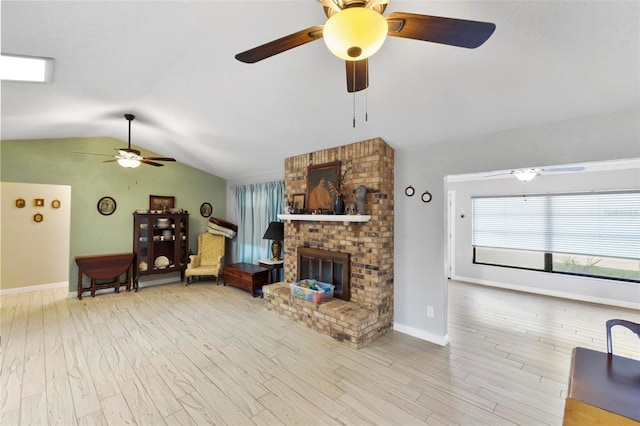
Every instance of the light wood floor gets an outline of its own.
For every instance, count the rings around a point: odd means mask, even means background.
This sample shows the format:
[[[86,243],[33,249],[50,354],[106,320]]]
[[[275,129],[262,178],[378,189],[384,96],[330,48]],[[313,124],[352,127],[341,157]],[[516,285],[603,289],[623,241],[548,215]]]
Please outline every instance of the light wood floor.
[[[34,424],[95,425],[269,424],[438,425],[519,425],[561,424],[572,347],[577,345],[606,351],[604,320],[617,317],[640,321],[639,312],[451,282],[450,286],[449,347],[441,347],[393,331],[361,350],[353,350],[264,309],[261,300],[235,288],[197,282],[186,288],[179,283],[140,289],[138,293],[105,294],[80,300],[67,298],[65,289],[2,296],[0,425]],[[618,330],[614,335],[614,353],[639,358],[640,339]]]

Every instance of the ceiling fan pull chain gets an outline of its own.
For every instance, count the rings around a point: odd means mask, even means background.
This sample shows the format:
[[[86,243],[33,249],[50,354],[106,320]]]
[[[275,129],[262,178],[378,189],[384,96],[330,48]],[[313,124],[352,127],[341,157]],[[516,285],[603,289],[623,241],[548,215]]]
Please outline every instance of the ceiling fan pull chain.
[[[367,79],[366,83],[365,92],[365,122],[368,122],[368,74],[369,76],[368,69],[368,61],[365,61],[365,66],[366,72],[365,74]]]
[[[355,116],[356,112],[355,107],[356,100],[355,99],[355,92],[353,92],[353,128],[355,128],[356,120]]]
[[[356,83],[356,68],[355,63],[354,61],[353,72],[353,80],[352,78],[353,84],[352,83],[353,91],[353,128],[355,128],[355,124],[356,122],[355,118],[356,114],[356,89],[355,91]]]
[[[368,122],[368,88],[366,88],[365,91],[365,122]]]

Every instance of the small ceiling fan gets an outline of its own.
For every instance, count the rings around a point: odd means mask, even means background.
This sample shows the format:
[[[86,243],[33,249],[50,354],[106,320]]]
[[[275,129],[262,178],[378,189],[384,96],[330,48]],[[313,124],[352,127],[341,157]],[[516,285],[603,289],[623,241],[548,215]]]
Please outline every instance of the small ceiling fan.
[[[491,177],[503,175],[512,175],[519,180],[523,182],[528,182],[535,178],[536,176],[548,173],[561,172],[578,172],[582,171],[586,168],[582,166],[572,166],[568,167],[539,168],[522,169],[512,170],[508,172],[504,172],[486,176],[487,177]]]
[[[126,168],[136,168],[142,163],[158,167],[164,166],[156,161],[174,162],[177,161],[173,158],[163,157],[142,157],[140,151],[131,148],[131,122],[135,119],[135,115],[131,114],[125,114],[124,117],[129,121],[128,143],[128,147],[124,148],[116,149],[118,155],[99,154],[95,153],[77,152],[75,153],[94,155],[113,157],[113,159],[104,161],[105,162],[118,162],[119,165]]]
[[[329,50],[338,57],[346,61],[347,92],[356,92],[367,88],[369,84],[368,73],[368,58],[380,48],[388,36],[412,39],[468,48],[475,48],[481,45],[491,36],[495,29],[495,24],[490,23],[400,12],[393,12],[385,18],[382,14],[390,0],[318,0],[322,5],[328,19],[324,26],[315,26],[302,30],[235,55],[236,60],[247,63],[254,63],[310,42],[323,38]]]

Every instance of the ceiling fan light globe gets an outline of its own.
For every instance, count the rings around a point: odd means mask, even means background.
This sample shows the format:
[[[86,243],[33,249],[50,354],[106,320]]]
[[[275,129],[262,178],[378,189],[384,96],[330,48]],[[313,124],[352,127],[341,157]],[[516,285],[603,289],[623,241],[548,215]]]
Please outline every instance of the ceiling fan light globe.
[[[535,178],[538,174],[538,172],[534,169],[531,169],[527,170],[517,170],[513,173],[515,177],[519,180],[523,182],[527,182],[530,181]]]
[[[141,164],[138,160],[130,158],[121,158],[117,160],[117,161],[119,165],[125,168],[136,168]]]
[[[352,7],[343,10],[331,16],[324,25],[323,32],[323,38],[328,49],[336,56],[341,59],[351,61],[357,61],[365,59],[376,53],[385,41],[388,30],[388,25],[386,20],[379,12],[363,7]]]

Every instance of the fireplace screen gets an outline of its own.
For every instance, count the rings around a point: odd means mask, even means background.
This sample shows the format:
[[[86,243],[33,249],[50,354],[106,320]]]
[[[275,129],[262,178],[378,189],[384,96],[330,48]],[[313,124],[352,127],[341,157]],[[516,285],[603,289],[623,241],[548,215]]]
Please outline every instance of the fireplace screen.
[[[327,283],[335,286],[334,292],[334,296],[347,301],[350,300],[349,267],[349,254],[309,248],[303,247],[298,247],[297,252],[297,280],[308,279],[315,279],[321,282]]]

